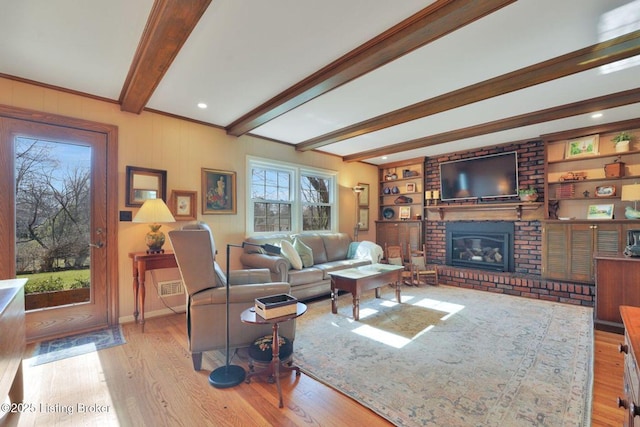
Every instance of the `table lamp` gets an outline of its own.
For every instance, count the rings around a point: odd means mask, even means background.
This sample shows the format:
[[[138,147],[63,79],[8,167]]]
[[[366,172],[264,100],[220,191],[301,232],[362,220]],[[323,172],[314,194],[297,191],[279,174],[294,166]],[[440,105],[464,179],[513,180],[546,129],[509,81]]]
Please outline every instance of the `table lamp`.
[[[145,242],[148,247],[147,253],[151,254],[156,253],[164,253],[162,247],[165,242],[165,237],[164,232],[160,231],[161,223],[167,223],[176,222],[169,209],[161,198],[155,199],[147,199],[142,206],[131,222],[138,223],[148,223],[151,230],[146,235]]]
[[[637,203],[640,199],[640,184],[632,184],[628,185],[622,185],[621,200],[624,201],[633,201],[634,203],[633,209],[630,205],[625,208],[625,217],[628,219],[640,219],[640,213],[637,209]]]

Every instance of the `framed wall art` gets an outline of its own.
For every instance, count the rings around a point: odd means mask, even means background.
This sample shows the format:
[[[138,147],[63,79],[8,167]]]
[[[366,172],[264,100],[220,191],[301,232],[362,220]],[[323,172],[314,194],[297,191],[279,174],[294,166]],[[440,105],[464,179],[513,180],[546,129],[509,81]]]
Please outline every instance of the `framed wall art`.
[[[360,207],[359,210],[359,216],[358,214],[359,222],[359,226],[358,230],[365,231],[369,230],[369,208],[364,208]]]
[[[568,140],[566,144],[565,153],[565,159],[586,156],[590,156],[598,154],[599,142],[599,135],[596,134],[579,138]]]
[[[170,204],[170,209],[174,217],[178,221],[188,221],[197,219],[197,191],[176,190],[172,190]]]
[[[236,172],[202,168],[201,182],[202,186],[202,214],[237,214],[236,184]]]
[[[126,194],[125,205],[128,207],[140,207],[148,199],[160,198],[166,202],[166,188],[167,172],[164,170],[160,170],[130,166],[126,166]]]
[[[358,183],[357,185],[363,188],[363,191],[358,194],[358,206],[367,207],[369,206],[369,200],[370,188],[369,184],[363,183]]]
[[[589,205],[587,215],[587,219],[612,219],[614,212],[614,204],[600,204],[598,205]]]
[[[597,186],[595,189],[595,196],[598,197],[612,197],[616,196],[616,186],[614,185],[606,185],[604,186]]]
[[[407,183],[406,186],[406,192],[408,193],[412,193],[416,191],[416,184],[414,183]]]

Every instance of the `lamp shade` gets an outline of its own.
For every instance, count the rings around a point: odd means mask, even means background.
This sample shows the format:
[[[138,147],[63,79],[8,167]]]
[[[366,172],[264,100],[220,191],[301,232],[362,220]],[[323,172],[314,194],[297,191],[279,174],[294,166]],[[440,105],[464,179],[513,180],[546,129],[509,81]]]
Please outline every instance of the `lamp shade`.
[[[160,223],[166,223],[175,222],[175,220],[169,209],[161,198],[155,199],[147,199],[137,213],[131,222],[138,223],[151,223],[155,224]]]
[[[624,201],[640,201],[640,184],[632,184],[628,185],[622,185],[621,200]]]

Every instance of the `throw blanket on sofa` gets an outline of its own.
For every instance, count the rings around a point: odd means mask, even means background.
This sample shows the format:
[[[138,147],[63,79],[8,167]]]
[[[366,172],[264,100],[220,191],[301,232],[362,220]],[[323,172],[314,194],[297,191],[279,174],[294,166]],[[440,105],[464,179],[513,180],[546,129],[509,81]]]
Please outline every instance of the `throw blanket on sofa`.
[[[373,263],[378,263],[382,260],[383,256],[383,251],[382,247],[373,242],[369,241],[363,241],[361,242],[352,242],[349,247],[347,258],[350,259],[362,259],[369,260]]]

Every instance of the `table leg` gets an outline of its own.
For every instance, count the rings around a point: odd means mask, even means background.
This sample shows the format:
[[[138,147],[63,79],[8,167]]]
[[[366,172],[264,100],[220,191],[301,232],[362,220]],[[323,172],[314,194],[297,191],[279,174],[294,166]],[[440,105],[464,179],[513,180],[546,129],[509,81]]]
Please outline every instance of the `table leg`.
[[[401,288],[400,284],[401,284],[400,280],[397,280],[395,284],[395,290],[396,298],[398,303],[401,303]]]
[[[375,288],[375,298],[379,299],[380,297],[380,288]]]
[[[134,318],[134,322],[137,323],[138,319],[139,311],[138,298],[139,294],[138,291],[139,287],[138,276],[138,270],[135,260],[133,263],[133,286],[134,306],[134,310],[133,314]]]
[[[145,287],[146,265],[142,263],[138,265],[138,299],[137,304],[139,308],[139,319],[138,321],[141,325],[142,332],[144,333],[145,315],[145,297],[146,292]]]
[[[331,310],[333,314],[336,314],[337,312],[337,290],[332,284],[331,289]]]
[[[353,292],[353,316],[355,321],[359,320],[359,309],[360,295],[358,291]]]
[[[300,368],[292,364],[289,366],[282,366],[279,356],[279,323],[274,323],[272,327],[272,359],[268,366],[264,370],[257,372],[249,372],[246,377],[245,382],[250,384],[251,377],[257,375],[266,376],[268,380],[273,379],[275,382],[277,387],[279,399],[279,407],[283,408],[283,402],[282,391],[280,381],[280,370],[289,371],[296,371],[296,376],[300,376]]]

